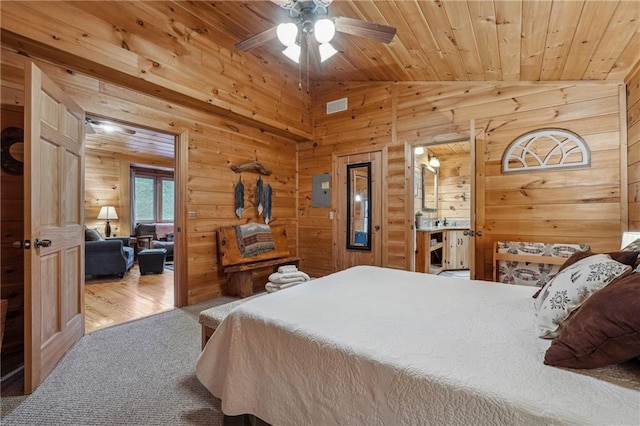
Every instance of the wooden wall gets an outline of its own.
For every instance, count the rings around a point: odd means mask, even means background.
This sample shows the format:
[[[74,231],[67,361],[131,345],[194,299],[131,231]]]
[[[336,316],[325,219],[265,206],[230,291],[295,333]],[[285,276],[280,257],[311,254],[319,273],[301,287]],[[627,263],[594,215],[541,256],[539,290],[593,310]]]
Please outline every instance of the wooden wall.
[[[169,157],[152,152],[141,152],[133,148],[125,149],[120,145],[116,151],[107,143],[102,143],[105,137],[99,134],[86,135],[85,182],[85,225],[90,229],[96,228],[104,234],[105,221],[96,219],[101,207],[107,205],[115,207],[119,219],[110,221],[112,233],[121,236],[132,235],[130,195],[130,170],[132,164],[155,167],[174,168],[174,162],[173,155]]]
[[[453,135],[468,133],[474,128],[478,134],[476,176],[479,230],[485,235],[477,241],[480,278],[491,279],[491,253],[494,241],[501,239],[532,241],[579,242],[589,244],[596,250],[613,250],[618,246],[622,227],[623,209],[621,205],[620,123],[621,115],[618,83],[553,83],[352,83],[319,83],[314,92],[315,146],[302,143],[300,151],[300,194],[309,194],[310,175],[330,168],[331,156],[338,151],[387,147],[385,194],[386,225],[383,229],[387,250],[383,265],[396,268],[409,268],[410,262],[406,248],[411,237],[412,206],[404,200],[412,200],[410,180],[413,170],[410,160],[410,146],[428,143]],[[512,140],[523,133],[543,127],[559,127],[571,130],[584,137],[592,151],[591,168],[583,169],[502,175],[500,165],[502,154]],[[332,247],[322,239],[307,239],[302,228],[329,229],[332,223],[324,213],[308,207],[303,195],[300,210],[310,214],[300,217],[300,250],[329,253]],[[324,113],[324,103],[347,96],[350,110],[329,116]]]
[[[188,211],[196,212],[196,219],[188,221],[186,233],[188,280],[188,303],[192,304],[223,294],[226,278],[218,266],[215,231],[218,227],[259,220],[254,206],[256,173],[243,173],[246,208],[242,220],[234,216],[233,189],[239,178],[229,167],[257,159],[274,173],[264,180],[273,186],[273,223],[285,224],[289,230],[291,252],[296,253],[297,230],[296,226],[296,142],[290,139],[209,113],[149,96],[53,65],[39,62],[39,66],[83,108],[88,112],[172,134],[188,133],[188,156],[186,164],[188,178],[186,199]],[[21,84],[24,57],[2,49],[2,78],[15,86]],[[101,157],[105,168],[117,167],[110,156]],[[86,165],[96,164],[95,158]]]
[[[237,120],[256,121],[289,137],[294,136],[300,139],[311,139],[310,98],[304,91],[297,90],[297,74],[292,75],[283,67],[249,53],[238,53],[229,37],[223,35],[216,27],[225,24],[209,12],[207,2],[153,2],[123,1],[111,2],[77,1],[35,2],[3,1],[1,5],[2,17],[2,42],[35,57],[48,58],[72,69],[176,103],[216,113]]]
[[[442,155],[438,156],[441,164],[438,172],[439,176],[438,193],[438,218],[445,219],[449,221],[459,221],[468,222],[470,219],[471,198],[470,196],[471,184],[470,154],[467,153],[463,154],[458,154]]]
[[[629,231],[640,231],[640,67],[636,67],[636,71],[627,80],[627,123],[628,153],[627,157],[628,163],[628,186],[629,218]]]
[[[8,300],[8,308],[1,352],[1,377],[12,371],[22,364],[23,360],[24,328],[24,250],[13,248],[12,243],[23,239],[23,175],[11,175],[3,170],[0,173],[0,201],[1,205],[0,228],[0,262],[1,266],[0,277],[0,298]],[[0,116],[1,128],[13,127],[24,128],[24,112],[22,106],[13,103],[1,105]],[[3,85],[1,89],[7,93],[12,91],[12,87]]]

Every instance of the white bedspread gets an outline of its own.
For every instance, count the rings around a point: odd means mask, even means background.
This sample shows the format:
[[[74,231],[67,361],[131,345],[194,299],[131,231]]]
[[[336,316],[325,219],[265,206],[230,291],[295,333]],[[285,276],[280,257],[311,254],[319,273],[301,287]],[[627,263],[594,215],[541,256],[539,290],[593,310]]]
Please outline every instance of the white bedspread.
[[[274,425],[347,425],[448,424],[477,425],[584,424],[613,425],[640,424],[640,376],[637,371],[623,374],[616,383],[593,378],[594,371],[566,370],[543,365],[543,357],[549,342],[536,337],[532,295],[536,288],[442,277],[374,267],[360,266],[246,302],[234,310],[217,329],[198,360],[196,369],[197,377],[213,395],[221,398],[223,411],[228,415],[253,414]]]

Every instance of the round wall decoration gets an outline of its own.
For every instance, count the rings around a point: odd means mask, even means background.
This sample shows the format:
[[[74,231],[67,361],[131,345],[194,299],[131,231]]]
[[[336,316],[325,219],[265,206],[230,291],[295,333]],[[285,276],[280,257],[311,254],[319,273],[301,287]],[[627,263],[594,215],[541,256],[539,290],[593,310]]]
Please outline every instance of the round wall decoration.
[[[23,145],[24,137],[23,129],[16,127],[7,127],[1,131],[1,162],[0,166],[8,173],[15,175],[23,175],[24,153]]]

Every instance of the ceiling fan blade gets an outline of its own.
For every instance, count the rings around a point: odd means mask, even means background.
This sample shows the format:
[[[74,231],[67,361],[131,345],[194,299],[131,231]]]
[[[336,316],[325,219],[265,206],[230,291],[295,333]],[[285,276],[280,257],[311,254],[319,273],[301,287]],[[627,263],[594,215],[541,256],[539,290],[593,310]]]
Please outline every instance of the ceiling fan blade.
[[[356,36],[368,38],[389,44],[396,34],[397,28],[346,17],[338,17],[334,20],[336,31]]]
[[[236,48],[242,51],[247,51],[254,48],[259,46],[277,37],[277,25],[266,30],[251,37],[240,42],[235,45]]]

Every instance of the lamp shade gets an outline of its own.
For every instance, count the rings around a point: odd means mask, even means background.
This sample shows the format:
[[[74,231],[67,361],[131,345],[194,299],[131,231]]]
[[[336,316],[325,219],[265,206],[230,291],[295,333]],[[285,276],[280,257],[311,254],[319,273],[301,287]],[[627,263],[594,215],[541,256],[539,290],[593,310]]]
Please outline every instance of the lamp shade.
[[[114,207],[112,206],[102,206],[98,216],[97,219],[106,220],[114,219],[118,219],[118,216]]]
[[[321,44],[319,47],[321,62],[323,62],[331,57],[337,53],[337,50],[329,43],[328,42]]]
[[[330,19],[318,19],[314,26],[314,34],[317,41],[322,44],[330,42],[333,38],[335,34],[335,27],[334,22]]]
[[[288,47],[294,45],[297,37],[298,29],[297,25],[293,23],[289,22],[290,23],[282,23],[278,25],[276,30],[277,36],[280,42],[284,45]]]
[[[301,50],[300,46],[296,44],[294,44],[284,49],[283,54],[296,63],[299,63],[299,61]]]

